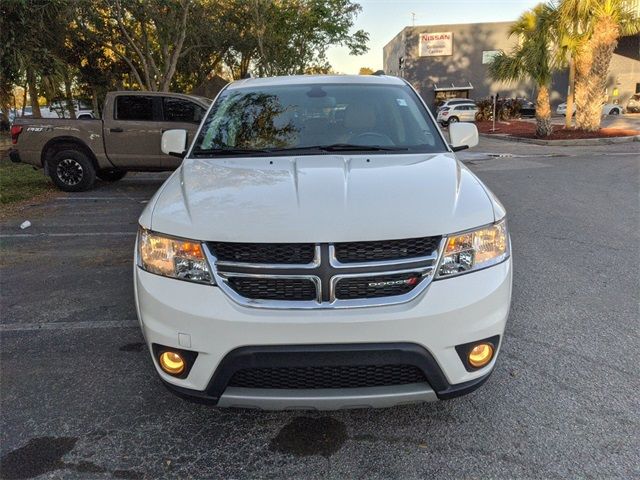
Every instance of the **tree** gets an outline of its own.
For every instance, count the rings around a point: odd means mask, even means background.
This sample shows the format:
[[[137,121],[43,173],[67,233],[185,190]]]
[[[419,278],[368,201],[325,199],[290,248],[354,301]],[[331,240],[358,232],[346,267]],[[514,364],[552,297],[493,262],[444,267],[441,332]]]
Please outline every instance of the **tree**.
[[[16,29],[8,28],[0,28],[0,45],[3,45],[0,49],[0,109],[3,117],[1,123],[9,125],[9,111],[11,107],[11,101],[13,85],[18,82],[21,76],[21,66],[13,50],[16,46],[18,41]],[[2,18],[4,24],[9,25],[10,14],[7,10],[7,5],[0,4],[0,18]]]
[[[521,40],[509,53],[501,51],[496,55],[489,66],[489,75],[495,80],[509,82],[519,81],[525,79],[531,79],[537,86],[536,111],[536,135],[540,137],[550,136],[553,130],[551,122],[551,108],[549,98],[549,88],[551,81],[553,69],[552,46],[554,35],[553,28],[553,20],[556,12],[553,6],[549,4],[540,4],[525,13],[511,26],[510,36],[518,35]]]
[[[361,67],[359,70],[359,75],[372,75],[374,72],[374,70],[368,67]]]
[[[55,24],[60,13],[66,6],[66,0],[13,0],[9,2],[1,2],[0,17],[9,28],[0,28],[2,44],[2,51],[0,55],[2,63],[2,77],[1,82],[15,81],[16,77],[23,75],[26,79],[34,117],[39,118],[41,114],[38,101],[42,79],[55,73],[55,69],[60,65],[51,47],[56,41],[55,29],[50,27]]]
[[[200,85],[213,75],[223,73],[223,62],[230,45],[228,26],[223,20],[226,4],[219,0],[200,0],[193,3],[190,10],[189,26],[182,53],[177,64],[176,73],[171,86],[171,90],[182,91],[190,91]]]
[[[640,20],[635,16],[632,0],[562,0],[558,10],[566,33],[576,40],[575,63],[575,83],[576,127],[589,131],[595,131],[600,128],[602,103],[605,99],[608,72],[612,56],[620,37],[640,32]]]
[[[192,0],[129,0],[125,2],[121,0],[104,0],[103,10],[112,28],[109,43],[110,48],[129,65],[131,71],[142,88],[153,91],[167,91],[175,74],[178,61],[183,53],[183,48],[187,32],[187,22]],[[114,29],[120,34],[115,34]]]
[[[361,7],[351,0],[10,0],[0,1],[0,19],[12,28],[0,28],[0,103],[7,104],[13,84],[26,85],[32,101],[35,116],[39,115],[37,97],[42,94],[49,100],[63,97],[71,105],[74,95],[84,94],[93,98],[94,110],[98,110],[100,101],[108,90],[129,88],[156,91],[189,91],[215,74],[230,72],[235,78],[244,77],[251,70],[260,75],[281,75],[331,71],[325,52],[330,45],[346,45],[354,55],[366,52],[368,35],[362,31],[350,32]]]
[[[266,0],[231,0],[222,19],[228,26],[229,46],[226,57],[226,62],[236,77],[243,77],[252,65],[260,76],[302,74],[310,70],[329,70],[325,52],[329,46],[340,45],[348,47],[351,54],[358,55],[367,52],[368,34],[361,30],[350,33],[356,17],[361,10],[360,5],[350,0],[282,0],[278,1]]]
[[[575,58],[582,41],[580,37],[571,34],[563,26],[561,18],[556,18],[556,31],[558,37],[556,43],[556,50],[557,67],[568,67],[568,77],[567,94],[565,120],[565,129],[570,129],[572,126],[572,120],[575,108],[574,104],[575,92]]]

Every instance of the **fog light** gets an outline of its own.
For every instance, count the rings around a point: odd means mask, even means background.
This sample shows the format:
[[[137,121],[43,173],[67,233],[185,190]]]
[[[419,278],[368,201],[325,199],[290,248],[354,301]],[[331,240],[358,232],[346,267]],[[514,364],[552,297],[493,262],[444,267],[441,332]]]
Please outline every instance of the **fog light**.
[[[185,369],[186,365],[184,360],[180,354],[176,352],[169,351],[165,351],[160,355],[159,360],[160,365],[163,370],[167,373],[171,375],[180,375]]]
[[[491,360],[493,356],[494,350],[493,345],[489,343],[481,343],[474,346],[469,352],[468,357],[468,361],[470,365],[476,368],[482,367],[488,364]]]

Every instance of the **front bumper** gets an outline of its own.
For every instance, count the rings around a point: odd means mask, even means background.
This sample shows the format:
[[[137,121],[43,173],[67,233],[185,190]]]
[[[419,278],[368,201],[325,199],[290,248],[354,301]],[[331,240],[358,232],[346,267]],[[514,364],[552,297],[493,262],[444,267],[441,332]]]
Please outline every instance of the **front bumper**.
[[[148,345],[156,344],[198,352],[197,357],[187,377],[180,380],[159,370],[156,358],[152,355],[154,364],[163,381],[177,392],[224,406],[247,406],[273,409],[288,408],[308,408],[329,409],[367,406],[378,407],[448,398],[466,393],[478,387],[487,379],[495,364],[497,353],[489,365],[476,371],[467,371],[454,347],[503,334],[510,304],[512,271],[511,258],[500,264],[477,272],[434,282],[417,298],[405,304],[357,309],[284,310],[255,309],[238,305],[226,296],[219,288],[160,277],[135,267],[136,302],[140,323]],[[223,374],[228,364],[240,366],[238,352],[262,352],[277,348],[289,353],[293,350],[307,352],[320,348],[352,351],[355,344],[388,357],[396,349],[419,352],[420,362],[428,382],[402,386],[311,390],[246,389],[226,386]],[[253,356],[254,366],[264,366],[266,357]],[[296,367],[300,360],[293,358],[291,365]]]

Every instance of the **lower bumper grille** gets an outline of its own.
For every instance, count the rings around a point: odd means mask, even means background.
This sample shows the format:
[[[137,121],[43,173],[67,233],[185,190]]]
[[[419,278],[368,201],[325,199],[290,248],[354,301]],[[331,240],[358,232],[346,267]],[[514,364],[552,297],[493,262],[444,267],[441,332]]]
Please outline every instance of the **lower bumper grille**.
[[[230,380],[228,386],[258,389],[321,389],[344,388],[357,388],[400,385],[427,382],[424,373],[415,365],[351,365],[349,366],[322,366],[300,367],[262,368],[250,368],[237,371]]]

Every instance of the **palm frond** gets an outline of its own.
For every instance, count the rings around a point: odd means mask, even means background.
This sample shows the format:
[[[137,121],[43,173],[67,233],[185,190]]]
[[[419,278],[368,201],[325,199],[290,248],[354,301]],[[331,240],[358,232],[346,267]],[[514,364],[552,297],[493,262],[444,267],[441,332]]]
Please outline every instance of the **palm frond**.
[[[547,85],[551,80],[553,70],[556,66],[553,56],[553,45],[556,37],[555,32],[555,18],[556,10],[554,5],[542,3],[522,14],[510,30],[511,35],[517,34],[522,36],[522,41],[508,53],[501,51],[493,60],[489,67],[489,75],[496,80],[510,82],[526,79],[530,79],[539,85]]]
[[[509,54],[501,50],[497,55],[495,55],[489,66],[488,71],[490,77],[497,81],[510,82],[514,82],[519,81],[526,77],[526,69],[524,64],[522,55],[520,55],[518,49]]]

